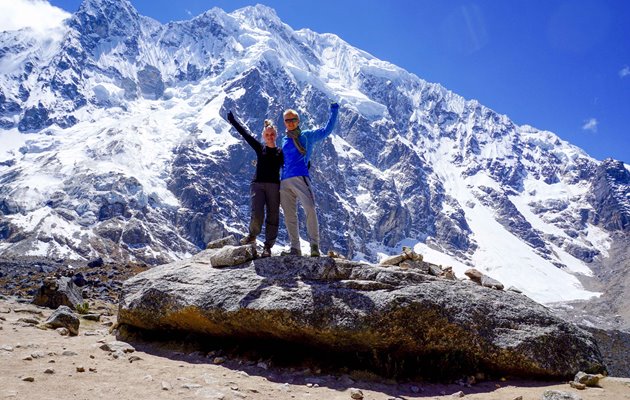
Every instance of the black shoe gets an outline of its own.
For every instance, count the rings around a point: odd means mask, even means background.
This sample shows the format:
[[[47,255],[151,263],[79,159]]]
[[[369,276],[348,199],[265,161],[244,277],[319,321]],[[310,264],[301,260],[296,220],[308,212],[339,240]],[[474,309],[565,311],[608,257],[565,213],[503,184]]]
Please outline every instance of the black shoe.
[[[311,254],[310,252],[311,257],[320,257],[321,255],[319,250],[319,246],[316,244],[311,244]]]
[[[271,248],[266,246],[265,246],[262,252],[261,257],[262,258],[271,257]]]
[[[248,235],[240,240],[240,244],[242,245],[246,245],[251,244],[256,242],[256,237]]]
[[[292,248],[291,247],[289,251],[282,251],[281,254],[282,256],[286,256],[291,255],[301,256],[301,251],[298,249]]]

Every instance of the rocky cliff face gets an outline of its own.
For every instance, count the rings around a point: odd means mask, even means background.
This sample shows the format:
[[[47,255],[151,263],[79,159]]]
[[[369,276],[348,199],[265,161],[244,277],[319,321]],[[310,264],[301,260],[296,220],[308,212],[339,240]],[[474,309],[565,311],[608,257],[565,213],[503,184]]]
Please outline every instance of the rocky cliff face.
[[[518,286],[542,301],[589,297],[570,272],[590,273],[589,266],[606,257],[612,241],[627,241],[630,217],[628,167],[616,160],[598,161],[549,132],[514,125],[508,118],[352,47],[334,35],[292,30],[265,6],[248,7],[228,14],[216,8],[188,21],[163,24],[139,15],[127,0],[86,0],[70,19],[63,39],[44,42],[26,32],[0,33],[0,140],[7,144],[0,154],[0,252],[7,257],[31,256],[88,259],[101,255],[115,261],[137,260],[157,264],[192,255],[211,240],[232,233],[245,233],[249,215],[248,182],[253,172],[252,151],[222,118],[231,109],[257,134],[264,118],[273,117],[281,127],[281,112],[289,107],[299,110],[305,128],[325,124],[330,99],[343,104],[335,133],[317,147],[311,171],[319,208],[322,248],[333,248],[354,258],[373,260],[406,244],[416,246],[419,252],[442,254],[447,262],[460,269],[473,264],[506,283]],[[287,238],[281,229],[280,242]]]

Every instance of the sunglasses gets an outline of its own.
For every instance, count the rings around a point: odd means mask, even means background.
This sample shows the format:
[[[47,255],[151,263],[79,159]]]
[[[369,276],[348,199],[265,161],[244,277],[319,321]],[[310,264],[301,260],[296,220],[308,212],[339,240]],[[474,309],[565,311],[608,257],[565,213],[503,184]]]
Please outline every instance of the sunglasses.
[[[297,118],[290,118],[283,120],[287,123],[296,122],[298,122],[299,119]]]

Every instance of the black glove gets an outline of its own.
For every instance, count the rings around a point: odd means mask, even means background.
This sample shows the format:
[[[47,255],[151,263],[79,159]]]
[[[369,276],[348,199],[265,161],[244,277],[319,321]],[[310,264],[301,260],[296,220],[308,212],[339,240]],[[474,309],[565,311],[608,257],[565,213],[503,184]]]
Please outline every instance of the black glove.
[[[339,104],[336,102],[332,102],[334,103],[331,103],[330,107],[331,111],[338,110],[339,108]]]
[[[235,117],[232,112],[232,111],[228,111],[227,116],[227,120],[231,123],[237,122],[236,121]]]

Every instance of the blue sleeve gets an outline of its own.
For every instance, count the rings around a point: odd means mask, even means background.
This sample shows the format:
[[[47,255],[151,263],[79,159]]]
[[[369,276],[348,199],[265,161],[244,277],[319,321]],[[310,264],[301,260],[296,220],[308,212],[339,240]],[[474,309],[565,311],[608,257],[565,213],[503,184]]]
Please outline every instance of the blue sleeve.
[[[317,129],[309,132],[309,141],[316,142],[324,139],[331,134],[335,126],[337,120],[339,109],[335,108],[331,109],[330,116],[326,126],[323,128]]]

